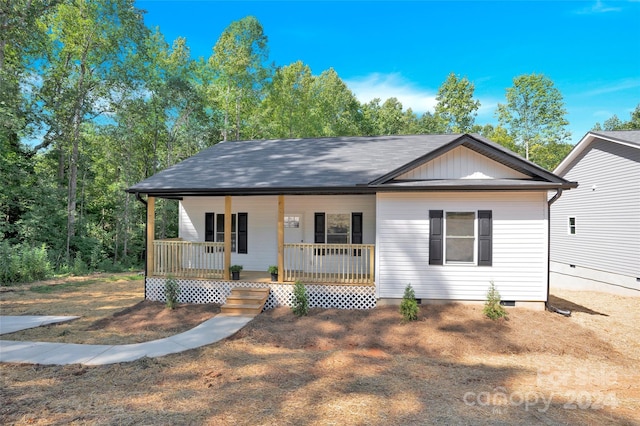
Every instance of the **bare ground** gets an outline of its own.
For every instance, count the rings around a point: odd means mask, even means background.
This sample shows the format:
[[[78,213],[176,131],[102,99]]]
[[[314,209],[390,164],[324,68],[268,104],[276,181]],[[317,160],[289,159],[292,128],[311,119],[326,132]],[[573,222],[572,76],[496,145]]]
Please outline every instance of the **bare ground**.
[[[491,321],[482,316],[482,305],[422,305],[419,322],[403,324],[395,306],[364,311],[313,309],[308,317],[297,318],[285,307],[264,312],[230,339],[185,353],[102,367],[0,364],[0,424],[437,424],[640,424],[640,376],[637,371],[640,352],[637,325],[640,321],[639,299],[588,292],[555,291],[553,304],[574,310],[570,319],[552,313],[510,309],[508,321]],[[151,339],[218,312],[212,305],[203,313],[197,305],[181,305],[182,310],[168,311],[159,303],[142,302],[142,282],[101,277],[93,283],[40,295],[25,288],[0,294],[0,309],[3,315],[22,313],[89,315],[91,320],[41,328],[39,340],[74,341],[105,339]],[[64,334],[61,327],[77,327]],[[2,338],[16,339],[17,332]]]

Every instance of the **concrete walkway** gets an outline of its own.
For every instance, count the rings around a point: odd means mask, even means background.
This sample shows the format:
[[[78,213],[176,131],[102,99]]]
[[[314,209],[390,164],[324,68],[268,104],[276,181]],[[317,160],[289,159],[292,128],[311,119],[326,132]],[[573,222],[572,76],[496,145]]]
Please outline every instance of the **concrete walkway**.
[[[75,364],[96,365],[102,365],[133,361],[143,357],[157,357],[180,352],[210,344],[231,336],[252,320],[254,316],[228,316],[224,314],[219,314],[188,331],[166,338],[148,342],[124,345],[96,345],[0,340],[0,362],[6,362],[57,365]],[[15,329],[13,331],[61,321],[61,318],[74,319],[74,317],[26,317],[0,317],[0,334],[6,333],[5,329],[19,327],[21,318],[23,327]],[[49,318],[49,322],[42,322],[44,318]]]

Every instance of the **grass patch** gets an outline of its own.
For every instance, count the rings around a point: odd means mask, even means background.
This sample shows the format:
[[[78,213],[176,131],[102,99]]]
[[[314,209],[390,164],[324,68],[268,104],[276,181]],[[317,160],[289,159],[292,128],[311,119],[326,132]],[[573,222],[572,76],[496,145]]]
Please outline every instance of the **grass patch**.
[[[129,275],[121,276],[123,275],[116,276],[112,276],[107,278],[108,281],[112,282],[124,280],[125,281],[134,281],[143,280],[145,275],[141,275],[137,274],[135,275]]]
[[[90,279],[90,280],[71,282],[61,284],[49,285],[42,285],[34,286],[30,287],[30,291],[41,294],[46,294],[51,293],[57,291],[74,290],[81,287],[89,285],[94,284],[101,281],[96,279]]]

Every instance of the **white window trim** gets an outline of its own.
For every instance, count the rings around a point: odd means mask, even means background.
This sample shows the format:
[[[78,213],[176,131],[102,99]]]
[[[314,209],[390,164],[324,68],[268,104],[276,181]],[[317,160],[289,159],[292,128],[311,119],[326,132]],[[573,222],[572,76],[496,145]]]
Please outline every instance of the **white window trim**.
[[[477,266],[478,260],[478,215],[477,211],[450,210],[452,211],[443,210],[443,254],[442,252],[443,260],[443,265],[468,266]],[[474,216],[474,222],[473,251],[473,260],[468,262],[462,261],[447,261],[447,243],[448,239],[447,232],[447,227],[448,223],[447,216],[448,213],[472,213]]]
[[[351,211],[347,213],[345,212],[325,212],[325,244],[351,244],[351,235],[353,227],[352,220],[353,220]],[[349,227],[346,234],[347,236],[347,243],[328,243],[330,233],[328,233],[329,227],[329,215],[347,215],[349,220]],[[343,235],[341,234],[331,234],[334,235]]]
[[[568,216],[567,224],[568,228],[567,227],[567,232],[568,236],[577,235],[577,220],[576,216]],[[573,225],[571,225],[571,219],[573,219]],[[573,231],[572,233],[572,229],[573,227]]]

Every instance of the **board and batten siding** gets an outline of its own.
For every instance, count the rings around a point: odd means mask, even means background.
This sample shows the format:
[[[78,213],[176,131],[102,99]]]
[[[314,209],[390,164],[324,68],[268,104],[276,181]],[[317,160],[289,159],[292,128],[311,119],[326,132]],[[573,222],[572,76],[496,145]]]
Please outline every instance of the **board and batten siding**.
[[[529,177],[515,170],[488,158],[466,147],[459,146],[428,162],[405,173],[397,177],[398,180],[409,179],[496,179],[529,179]]]
[[[591,269],[592,270],[626,276],[627,286],[640,289],[637,280],[640,276],[640,149],[596,139],[569,167],[563,175],[565,179],[579,182],[579,187],[566,192],[552,205],[551,220],[551,262]],[[576,235],[569,235],[569,217],[576,217]]]
[[[269,265],[277,264],[277,196],[245,196],[231,198],[232,213],[248,212],[248,254],[232,253],[231,264],[242,264],[245,270],[254,271],[266,271]],[[302,243],[314,243],[314,212],[337,213],[346,213],[359,212],[363,213],[363,244],[371,244],[375,243],[375,195],[299,196],[285,196],[285,215],[302,215]],[[179,237],[186,241],[205,241],[205,212],[225,213],[225,197],[185,197],[179,203]]]
[[[547,192],[440,192],[434,193],[378,193],[377,198],[376,285],[379,298],[401,298],[407,284],[412,284],[417,298],[428,299],[466,300],[485,300],[490,281],[494,282],[504,300],[523,301],[545,301],[547,296],[548,245]],[[429,265],[429,210],[437,210],[461,212],[470,211],[476,212],[476,223],[478,210],[491,210],[493,215],[493,266],[459,265]]]

